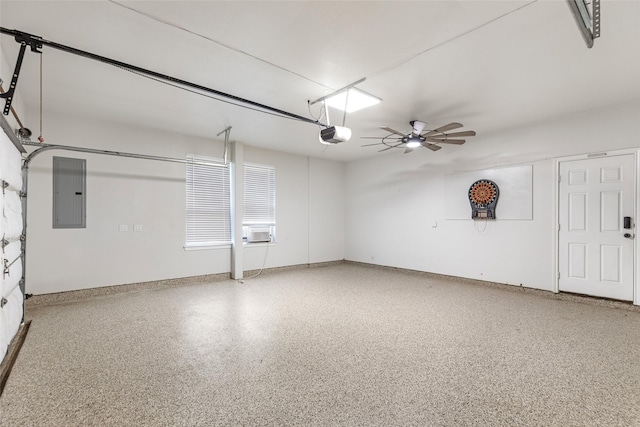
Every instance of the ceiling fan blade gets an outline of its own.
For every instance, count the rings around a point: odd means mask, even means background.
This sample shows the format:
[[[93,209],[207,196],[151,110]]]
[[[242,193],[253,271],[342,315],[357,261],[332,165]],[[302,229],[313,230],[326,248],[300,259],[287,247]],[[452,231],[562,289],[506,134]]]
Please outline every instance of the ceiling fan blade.
[[[377,136],[362,136],[359,138],[364,139],[379,139],[379,140],[383,139],[383,137]]]
[[[433,151],[437,151],[443,148],[437,145],[432,144],[425,142],[423,142],[422,145],[423,146]]]
[[[463,127],[463,125],[459,123],[455,122],[453,122],[436,129],[434,130],[437,132],[446,132],[450,130],[456,129],[462,127]]]
[[[443,137],[426,137],[425,139],[430,142],[437,143],[435,144],[443,143],[456,144],[460,145],[465,143],[467,141],[463,140],[455,139],[450,139]]]
[[[390,146],[388,147],[378,151],[379,152],[383,152],[389,150],[396,147],[392,146]]]
[[[430,136],[436,134],[445,132],[449,130],[457,129],[458,128],[463,127],[463,125],[459,123],[455,122],[453,122],[428,132],[422,135],[423,137]]]
[[[384,143],[380,142],[377,142],[379,143],[367,144],[361,145],[361,147],[365,147],[369,146],[380,145]]]
[[[451,140],[447,139],[447,140],[440,141],[440,143],[444,143],[451,144],[461,145],[465,143],[467,141],[463,140]]]
[[[473,131],[464,131],[462,132],[457,132],[445,134],[447,138],[452,137],[458,137],[475,136],[477,132]]]
[[[446,141],[446,138],[442,137],[443,138],[437,137],[425,137],[426,140],[430,142],[436,143],[440,143]]]
[[[388,127],[384,126],[383,126],[379,128],[382,129],[391,133],[393,133],[399,135],[403,137],[407,135],[403,133]]]
[[[410,147],[407,147],[404,152],[404,154],[407,154],[413,151],[414,149]]]

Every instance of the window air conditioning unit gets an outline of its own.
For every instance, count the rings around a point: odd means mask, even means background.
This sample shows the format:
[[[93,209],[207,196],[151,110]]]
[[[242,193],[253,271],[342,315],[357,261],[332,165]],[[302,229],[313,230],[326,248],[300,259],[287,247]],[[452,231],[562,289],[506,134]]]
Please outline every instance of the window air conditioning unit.
[[[247,238],[247,243],[266,242],[270,242],[271,238],[270,231],[268,227],[252,227],[248,229]]]

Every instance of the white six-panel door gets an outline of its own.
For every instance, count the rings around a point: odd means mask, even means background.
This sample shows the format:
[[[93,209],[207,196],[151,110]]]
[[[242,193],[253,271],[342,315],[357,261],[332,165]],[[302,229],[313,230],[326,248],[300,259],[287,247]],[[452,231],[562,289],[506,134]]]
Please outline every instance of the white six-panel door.
[[[634,278],[634,237],[635,229],[634,206],[635,156],[630,154],[560,162],[559,205],[559,255],[558,259],[559,271],[559,290],[564,291],[629,301],[633,300]],[[630,217],[631,229],[625,229],[624,217]]]

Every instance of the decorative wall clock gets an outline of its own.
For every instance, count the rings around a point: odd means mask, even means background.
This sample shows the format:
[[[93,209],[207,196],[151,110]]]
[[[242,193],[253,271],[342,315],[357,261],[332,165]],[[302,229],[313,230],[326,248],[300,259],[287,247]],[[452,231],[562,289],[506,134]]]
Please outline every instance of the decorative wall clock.
[[[472,219],[496,219],[495,210],[499,195],[499,189],[495,182],[486,179],[482,179],[473,183],[469,189],[468,196],[472,211]]]

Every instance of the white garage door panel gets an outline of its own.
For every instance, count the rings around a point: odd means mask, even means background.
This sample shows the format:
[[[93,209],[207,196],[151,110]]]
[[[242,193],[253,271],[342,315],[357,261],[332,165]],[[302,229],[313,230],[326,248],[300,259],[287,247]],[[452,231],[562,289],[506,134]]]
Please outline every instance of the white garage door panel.
[[[10,191],[5,191],[3,199],[3,212],[1,216],[2,228],[4,237],[8,240],[18,238],[22,233],[22,209],[21,200],[17,193]]]
[[[5,297],[7,301],[3,308],[0,311],[0,322],[4,327],[0,329],[0,359],[2,359],[6,353],[9,344],[18,331],[23,315],[23,298],[22,293],[19,287],[15,287],[13,291],[7,295]]]
[[[8,340],[8,330],[3,326],[9,324],[8,316],[8,309],[7,311],[0,309],[0,362],[3,358],[6,353],[9,341]]]
[[[4,252],[4,258],[8,260],[11,264],[8,269],[8,274],[3,274],[3,279],[6,286],[7,284],[11,287],[15,286],[20,281],[22,274],[22,265],[20,257],[21,257],[21,241],[15,241],[6,246]]]
[[[7,331],[8,335],[8,342],[10,342],[17,332],[23,316],[23,300],[22,293],[19,286],[13,288],[13,291],[6,297],[7,303],[3,309],[7,309],[8,317]]]
[[[13,187],[19,189],[22,187],[21,169],[21,155],[3,131],[0,130],[1,147],[0,150],[0,177],[7,182]]]
[[[9,344],[17,332],[23,317],[23,296],[19,284],[22,275],[21,242],[16,240],[22,233],[23,227],[21,214],[22,210],[21,201],[18,193],[7,187],[0,197],[0,237],[13,242],[2,249],[2,258],[14,263],[9,268],[8,274],[4,274],[4,267],[0,273],[0,297],[6,300],[0,311],[0,361],[4,358]],[[21,155],[4,132],[0,130],[0,179],[6,182],[15,189],[20,189],[22,185],[21,170]]]

